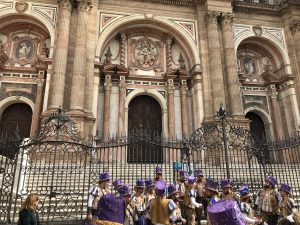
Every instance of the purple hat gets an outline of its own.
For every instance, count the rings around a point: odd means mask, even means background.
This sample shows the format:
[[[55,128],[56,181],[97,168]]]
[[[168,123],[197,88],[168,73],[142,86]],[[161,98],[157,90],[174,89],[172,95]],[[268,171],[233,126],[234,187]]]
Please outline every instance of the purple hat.
[[[172,184],[171,183],[168,187],[168,197],[170,197],[175,194],[179,192],[176,188],[176,186]]]
[[[221,179],[220,185],[221,183],[221,188],[225,188],[229,187],[232,188],[232,181],[229,179],[223,179],[222,181]]]
[[[145,184],[146,188],[151,187],[155,186],[154,185],[154,183],[152,179],[147,179],[149,180],[145,180]]]
[[[292,187],[287,184],[281,184],[281,188],[280,186],[279,191],[283,191],[289,193],[287,194],[291,194],[292,190]]]
[[[123,198],[117,197],[112,194],[107,194],[103,196],[99,199],[96,215],[100,221],[101,220],[108,221],[117,223],[124,224],[126,204]]]
[[[241,198],[246,198],[251,196],[249,189],[250,188],[246,185],[241,186],[238,190],[238,191],[240,194]]]
[[[210,220],[211,224],[226,225],[230,224],[231,225],[245,225],[245,223],[241,214],[241,212],[238,205],[236,201],[230,200],[226,200],[224,201],[220,201],[212,205],[208,206],[207,210]]]
[[[188,176],[187,180],[189,184],[193,184],[196,180],[197,179],[193,176]]]
[[[136,182],[136,186],[134,187],[139,188],[144,188],[144,184],[145,184],[143,180],[137,180]]]
[[[122,186],[122,181],[119,179],[115,179],[117,180],[113,181],[113,183],[112,183],[114,187],[115,190],[121,186]]]
[[[186,171],[181,170],[180,172],[179,170],[179,176],[182,177],[186,178],[188,175]]]
[[[128,196],[132,195],[131,194],[131,190],[128,184],[126,184],[122,186],[118,189],[118,191],[121,197]]]
[[[105,181],[110,180],[110,178],[109,173],[105,172],[101,173],[99,175],[99,181]]]
[[[209,178],[209,179],[206,180],[205,187],[203,188],[210,190],[215,191],[213,192],[218,192],[219,185],[217,181],[213,181],[215,180]]]
[[[158,174],[162,174],[162,168],[158,166],[157,166],[155,170],[155,173]]]
[[[273,176],[269,176],[266,180],[267,181],[274,187],[277,185],[277,181]]]
[[[199,169],[198,168],[195,172],[195,176],[197,177],[198,176],[204,176],[203,171]]]
[[[162,180],[160,180],[156,182],[155,187],[155,192],[156,194],[162,196],[160,195],[164,195],[166,188],[166,182]]]

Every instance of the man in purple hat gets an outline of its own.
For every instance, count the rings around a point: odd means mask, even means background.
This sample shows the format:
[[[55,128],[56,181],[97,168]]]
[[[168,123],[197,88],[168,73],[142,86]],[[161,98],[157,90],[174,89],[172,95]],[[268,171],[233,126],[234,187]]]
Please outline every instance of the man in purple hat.
[[[218,189],[219,185],[218,182],[213,180],[214,179],[209,178],[207,180],[206,178],[205,188],[204,186],[205,191],[204,193],[206,198],[206,202],[203,208],[204,208],[204,215],[208,216],[207,215],[207,207],[216,203],[219,201],[219,196]]]
[[[232,181],[229,179],[223,179],[222,181],[221,179],[220,185],[221,183],[222,193],[220,195],[220,200],[235,200],[239,205],[239,198],[238,194],[232,191]]]
[[[145,221],[146,225],[150,225],[151,224],[150,215],[150,203],[155,197],[154,189],[155,189],[153,180],[151,179],[147,179],[146,181],[145,179],[146,192],[145,190],[146,194],[145,198],[146,210]]]
[[[258,208],[261,212],[263,216],[264,220],[269,225],[276,225],[278,221],[279,217],[279,207],[280,197],[279,193],[275,190],[275,186],[277,185],[277,181],[273,176],[269,176],[265,181],[264,187],[258,192],[257,197],[255,203],[255,209],[257,209]]]
[[[281,187],[279,188],[280,196],[281,194],[280,207],[280,214],[281,218],[278,224],[280,225],[291,224],[295,224],[294,218],[295,216],[294,215],[297,211],[296,203],[295,202],[291,197],[292,187],[287,184],[281,184]]]
[[[155,170],[155,182],[161,180],[162,180],[162,168],[158,166],[157,166]]]
[[[114,189],[117,193],[119,191],[117,190],[123,186],[122,184],[122,181],[119,179],[115,179],[117,180],[114,180],[112,184],[114,188]]]
[[[184,197],[184,202],[186,218],[188,222],[189,225],[195,225],[196,223],[196,213],[195,208],[199,208],[202,207],[202,204],[196,202],[196,192],[194,188],[195,183],[196,179],[194,176],[189,176],[187,179],[187,186]]]
[[[262,222],[263,221],[259,218],[254,218],[253,215],[254,215],[253,211],[251,207],[252,200],[252,196],[250,193],[248,186],[244,185],[240,187],[238,191],[239,191],[240,195],[240,207],[242,215],[247,225],[254,224],[261,224]]]
[[[176,205],[172,200],[164,198],[165,193],[166,189],[166,182],[162,180],[156,182],[155,186],[155,190],[156,198],[151,201],[150,206],[150,216],[152,224],[157,225],[168,225],[170,224],[170,220],[174,223],[177,219],[175,209],[176,209]]]
[[[102,196],[107,194],[109,193],[108,188],[108,184],[110,180],[110,178],[109,173],[105,172],[99,174],[99,178],[98,185],[95,186],[91,188],[89,192],[88,203],[88,220],[92,220],[92,217],[95,217],[98,205],[98,202]]]
[[[196,196],[196,202],[202,204],[204,207],[205,203],[205,194],[204,196],[205,188],[204,190],[205,185],[205,181],[203,171],[200,169],[196,169],[195,171],[195,175],[197,179],[195,186]],[[204,215],[203,207],[199,208],[196,208],[196,219],[198,223],[199,225],[201,221],[202,220],[206,218]]]
[[[134,225],[135,223],[135,212],[134,207],[131,203],[131,197],[132,193],[130,188],[128,184],[124,184],[126,185],[122,185],[118,190],[120,197],[123,198],[126,204],[126,211],[124,225]]]
[[[178,190],[181,198],[183,199],[184,193],[185,193],[186,185],[186,179],[188,175],[186,171],[181,170],[180,172],[179,170],[179,177],[176,183],[176,187]]]
[[[140,225],[144,225],[144,218],[146,211],[146,205],[144,193],[145,188],[144,185],[144,181],[142,180],[138,180],[137,179],[135,188],[136,192],[132,199],[132,202],[135,207],[135,215],[136,213],[135,223]]]
[[[179,203],[179,191],[177,190],[175,185],[171,184],[168,187],[168,199],[174,200],[172,201],[176,204],[176,208],[175,210],[177,219],[173,224],[173,225],[177,224],[176,225],[186,224],[186,220],[182,217],[181,209]]]

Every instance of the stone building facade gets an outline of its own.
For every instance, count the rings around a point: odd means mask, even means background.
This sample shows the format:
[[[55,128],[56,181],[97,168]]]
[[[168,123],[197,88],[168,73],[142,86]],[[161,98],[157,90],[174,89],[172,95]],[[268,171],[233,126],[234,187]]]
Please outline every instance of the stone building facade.
[[[278,139],[295,134],[299,130],[300,120],[299,112],[300,100],[300,2],[296,0],[185,0],[98,0],[60,0],[26,1],[0,0],[0,133],[11,133],[17,126],[23,136],[33,136],[38,131],[41,118],[63,107],[76,122],[83,136],[99,135],[106,138],[118,135],[124,135],[133,129],[148,129],[170,138],[186,138],[205,121],[213,120],[221,103],[227,109],[230,122],[248,126],[262,138],[274,138]]]

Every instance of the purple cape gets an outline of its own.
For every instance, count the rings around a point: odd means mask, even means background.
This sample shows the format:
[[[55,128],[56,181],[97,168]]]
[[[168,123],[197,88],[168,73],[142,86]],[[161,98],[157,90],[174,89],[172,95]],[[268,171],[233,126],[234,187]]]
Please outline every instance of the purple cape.
[[[230,200],[223,200],[225,201],[220,201],[212,205],[208,206],[207,210],[211,224],[216,225],[245,225],[245,223],[241,213],[238,205],[236,201]]]

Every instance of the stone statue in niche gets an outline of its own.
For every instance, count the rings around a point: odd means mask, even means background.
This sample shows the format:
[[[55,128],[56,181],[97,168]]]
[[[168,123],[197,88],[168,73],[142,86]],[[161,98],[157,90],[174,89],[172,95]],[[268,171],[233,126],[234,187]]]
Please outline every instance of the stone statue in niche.
[[[151,70],[152,69],[156,66],[158,57],[158,50],[154,43],[149,39],[145,38],[141,38],[143,39],[140,39],[136,42],[134,50],[134,56],[136,63],[137,67],[141,69],[147,70]]]
[[[255,64],[252,58],[245,58],[244,62],[244,66],[247,74],[246,75],[248,76],[255,75],[256,69]]]
[[[28,41],[23,41],[21,42],[20,42],[16,49],[16,55],[19,60],[28,60],[32,55],[32,44]]]

